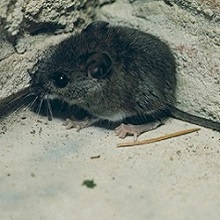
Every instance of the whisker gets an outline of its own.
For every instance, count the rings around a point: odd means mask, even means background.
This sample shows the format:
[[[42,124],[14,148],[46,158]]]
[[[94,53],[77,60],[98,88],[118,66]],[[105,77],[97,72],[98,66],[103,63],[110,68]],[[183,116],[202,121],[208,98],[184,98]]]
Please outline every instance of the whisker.
[[[65,102],[63,101],[61,101],[61,103],[58,113],[62,113],[60,112],[64,109],[65,105]]]
[[[107,127],[109,128],[111,125],[111,123],[108,119],[107,121]]]
[[[9,110],[11,106],[12,108],[14,104],[15,106],[18,100],[19,101],[21,102],[24,101],[24,100],[34,94],[30,93],[28,94],[24,96],[22,94],[14,98],[10,101],[7,103],[7,106],[6,104],[4,108],[3,106],[3,112],[5,110]]]
[[[0,117],[2,117],[8,115],[8,114],[17,112],[22,108],[29,103],[30,99],[31,96],[35,94],[31,93],[29,93],[29,90],[26,88],[16,94],[14,94],[10,96],[1,103],[0,110]]]
[[[32,107],[38,98],[38,96],[36,96],[34,100],[27,105],[23,110],[24,111],[28,110],[27,109],[27,108]]]
[[[37,109],[36,110],[37,115],[39,116],[40,112],[42,107],[43,99],[41,99],[40,103]]]
[[[28,105],[30,104],[29,103],[32,101],[23,99],[22,103],[23,102],[18,108],[17,108],[12,112],[14,113],[19,112],[21,109]],[[28,104],[27,104],[27,103],[28,103]]]
[[[16,112],[20,110],[25,106],[27,106],[22,110],[25,111],[26,111],[27,108],[33,105],[36,100],[37,100],[38,96],[32,101],[32,98],[30,101],[29,97],[30,99],[30,96],[35,96],[35,94],[34,93],[30,93],[28,94],[24,97],[22,98],[21,102],[23,102],[23,103],[16,111]],[[25,100],[26,99],[28,100]]]
[[[48,98],[46,99],[49,112],[48,116],[48,120],[51,121],[53,118],[52,107],[49,99]]]

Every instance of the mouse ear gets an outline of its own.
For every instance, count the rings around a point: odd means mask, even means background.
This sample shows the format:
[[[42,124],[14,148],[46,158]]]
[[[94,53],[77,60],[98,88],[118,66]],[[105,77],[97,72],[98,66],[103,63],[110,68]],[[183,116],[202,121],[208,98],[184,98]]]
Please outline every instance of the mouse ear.
[[[96,52],[98,53],[94,53],[87,59],[86,63],[86,67],[88,76],[90,76],[94,78],[101,79],[108,77],[111,73],[112,64],[112,60],[110,56],[110,55],[105,52]]]
[[[89,31],[99,29],[103,29],[107,26],[108,26],[109,23],[104,21],[95,21],[91,22],[85,29],[82,30],[85,31]]]

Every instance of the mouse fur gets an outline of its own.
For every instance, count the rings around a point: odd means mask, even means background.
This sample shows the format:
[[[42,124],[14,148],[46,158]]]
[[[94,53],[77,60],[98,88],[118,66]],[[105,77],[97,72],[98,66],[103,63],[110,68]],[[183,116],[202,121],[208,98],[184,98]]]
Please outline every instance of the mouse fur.
[[[44,56],[38,63],[36,67],[36,71],[31,75],[31,90],[41,99],[52,99],[57,98],[64,101],[70,105],[76,105],[87,111],[96,118],[101,120],[118,121],[122,121],[127,118],[135,116],[140,117],[151,116],[157,118],[165,112],[177,118],[220,131],[220,123],[194,116],[184,112],[175,108],[176,74],[176,64],[174,56],[168,45],[157,37],[147,33],[132,28],[121,26],[112,26],[104,21],[97,21],[90,24],[80,32],[64,40],[57,45],[50,47],[46,52]]]

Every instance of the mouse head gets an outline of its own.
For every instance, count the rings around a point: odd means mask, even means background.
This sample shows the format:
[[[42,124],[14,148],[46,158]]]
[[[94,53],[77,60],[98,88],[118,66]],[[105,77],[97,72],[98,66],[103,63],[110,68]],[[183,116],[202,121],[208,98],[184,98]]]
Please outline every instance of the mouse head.
[[[84,30],[82,32],[63,41],[59,44],[48,49],[41,60],[37,64],[34,72],[31,77],[32,92],[43,99],[48,98],[52,99],[57,98],[65,101],[70,104],[77,104],[83,107],[87,106],[96,95],[100,94],[106,84],[106,81],[109,80],[112,74],[112,59],[109,53],[103,50],[104,48],[100,47],[97,41],[96,32],[99,28],[103,30],[107,24],[103,23],[95,23],[93,28],[93,24],[91,24]]]

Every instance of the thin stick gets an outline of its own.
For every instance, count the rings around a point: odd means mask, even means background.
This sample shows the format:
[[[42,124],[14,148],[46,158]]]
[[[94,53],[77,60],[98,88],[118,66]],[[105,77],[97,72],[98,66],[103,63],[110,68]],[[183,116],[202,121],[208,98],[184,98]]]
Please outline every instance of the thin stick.
[[[191,128],[193,129],[188,129],[172,133],[168,134],[158,137],[146,140],[134,142],[129,142],[117,144],[117,147],[131,147],[131,146],[147,144],[157,142],[171,138],[187,134],[197,131],[201,130],[199,129],[201,128]]]

